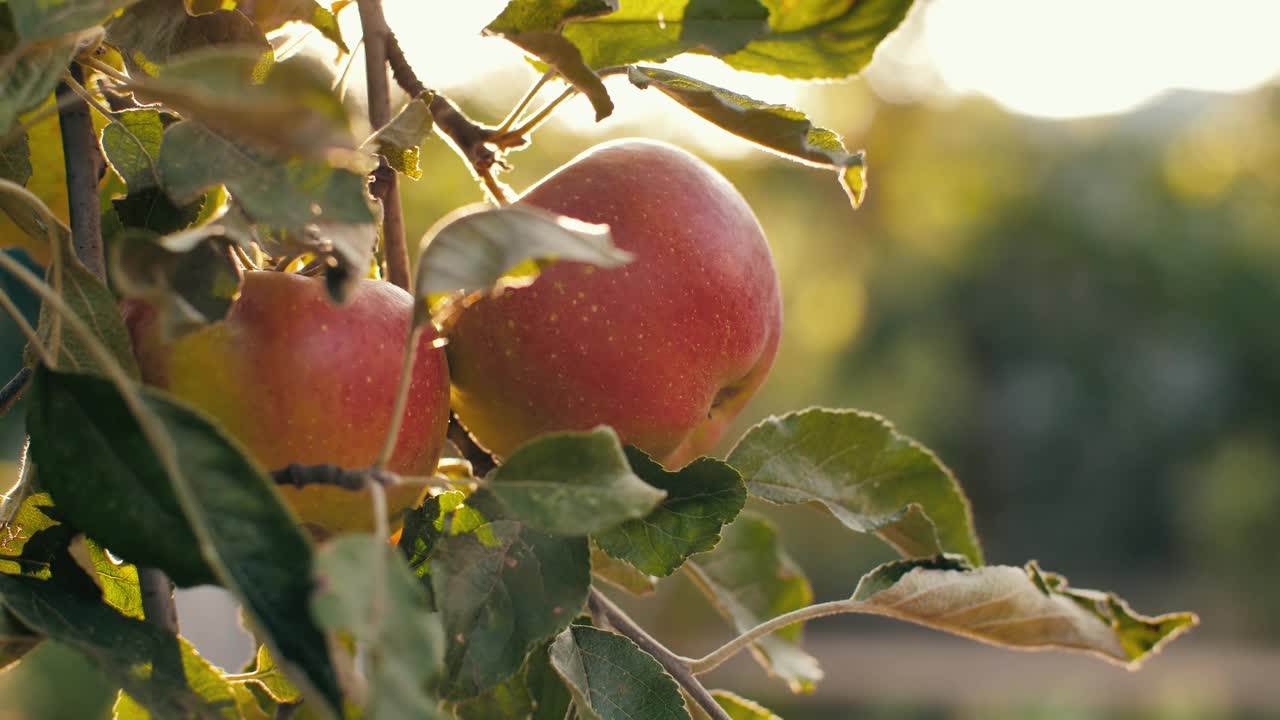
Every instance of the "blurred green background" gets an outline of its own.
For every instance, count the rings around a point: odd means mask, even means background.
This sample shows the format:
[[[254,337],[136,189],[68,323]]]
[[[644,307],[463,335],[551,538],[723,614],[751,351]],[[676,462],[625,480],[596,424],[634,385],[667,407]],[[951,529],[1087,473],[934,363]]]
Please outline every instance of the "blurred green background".
[[[968,490],[990,563],[1021,564],[1033,558],[1081,586],[1118,591],[1144,613],[1198,610],[1203,625],[1134,675],[1078,655],[1013,653],[865,617],[812,623],[807,639],[828,673],[814,696],[794,698],[745,658],[715,673],[714,681],[767,703],[788,720],[835,718],[911,719],[1280,718],[1280,566],[1280,329],[1280,86],[1233,94],[1172,92],[1129,112],[1069,121],[1020,116],[976,97],[887,102],[862,80],[804,90],[794,103],[868,153],[871,188],[863,209],[851,211],[833,175],[751,150],[672,106],[619,114],[597,128],[569,118],[549,123],[503,178],[518,190],[603,138],[632,135],[671,139],[707,158],[735,182],[756,210],[774,249],[785,297],[786,330],[776,367],[730,436],[766,416],[815,405],[875,410],[936,451]],[[0,717],[89,717],[104,712],[107,688],[67,652],[49,646],[0,679]],[[814,508],[769,509],[821,600],[846,596],[862,573],[889,555],[873,541],[854,537]],[[411,238],[458,205],[481,200],[478,184],[438,139],[424,153],[425,180],[403,186]],[[708,650],[727,635],[696,594],[678,578],[655,599],[634,606],[660,636],[688,654]],[[496,120],[516,101],[533,76],[517,67],[450,90],[451,96],[478,117]],[[241,652],[233,630],[196,602],[185,606],[184,625],[216,660]],[[1,374],[16,370],[21,339],[7,323],[0,330]],[[0,441],[14,458],[21,442],[20,411],[0,420]],[[85,677],[74,694],[52,681],[67,672]]]

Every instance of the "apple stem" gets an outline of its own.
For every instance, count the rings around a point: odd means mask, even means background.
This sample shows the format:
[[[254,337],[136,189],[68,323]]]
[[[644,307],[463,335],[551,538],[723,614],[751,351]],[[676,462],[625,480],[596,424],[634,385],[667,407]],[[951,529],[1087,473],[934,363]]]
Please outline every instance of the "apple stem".
[[[557,75],[554,70],[549,70],[540,77],[526,93],[504,121],[493,131],[494,137],[500,137],[515,124],[523,112],[537,95],[544,85]]]
[[[557,107],[580,91],[571,85],[555,98],[550,101],[531,117],[514,129],[506,129],[514,122],[510,119],[494,132],[494,136],[491,140],[492,144],[501,149],[507,149],[522,146],[528,142],[527,136],[543,124]],[[629,66],[613,66],[599,70],[596,74],[601,78],[628,72]],[[543,80],[532,90],[529,100],[546,79],[545,75]],[[525,102],[517,110],[523,110]]]
[[[411,324],[406,347],[402,356],[402,364],[389,425],[382,448],[372,467],[376,470],[383,470],[390,461],[393,455],[403,421],[413,374],[413,366],[415,361],[419,334],[422,326]]]
[[[732,720],[725,710],[721,707],[697,678],[690,666],[690,660],[674,653],[650,635],[599,590],[593,587],[590,591],[588,603],[593,616],[602,618],[618,632],[632,640],[643,650],[654,658],[698,704],[712,720]]]

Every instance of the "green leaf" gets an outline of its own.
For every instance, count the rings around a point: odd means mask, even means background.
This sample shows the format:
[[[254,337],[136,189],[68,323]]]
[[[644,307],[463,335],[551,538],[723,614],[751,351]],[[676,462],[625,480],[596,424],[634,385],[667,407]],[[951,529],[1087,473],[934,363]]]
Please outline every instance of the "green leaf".
[[[366,180],[363,174],[302,158],[282,160],[230,140],[194,123],[180,122],[166,129],[160,160],[161,175],[164,186],[177,203],[190,202],[207,190],[224,183],[241,208],[256,222],[283,228],[299,228],[316,223],[371,226],[375,217],[366,196]]]
[[[708,457],[699,458],[678,471],[668,471],[641,451],[628,446],[626,453],[632,469],[647,483],[666,492],[666,497],[652,513],[595,535],[594,539],[602,550],[615,558],[626,561],[646,574],[664,577],[674,572],[693,554],[709,551],[720,541],[721,528],[732,521],[742,509],[747,495],[741,476],[729,465]]]
[[[346,302],[347,295],[360,280],[366,277],[372,261],[373,251],[379,237],[378,227],[373,224],[345,224],[334,222],[322,222],[304,226],[281,229],[258,225],[257,241],[270,256],[311,254],[331,261],[325,276],[327,290],[331,298],[338,304]],[[356,199],[351,194],[334,202],[343,202]],[[351,206],[341,212],[359,212],[355,206]],[[347,177],[337,178],[345,188],[347,184]],[[363,194],[363,176],[360,189]],[[345,192],[355,191],[353,186]]]
[[[129,463],[136,468],[164,467],[174,496],[199,542],[199,551],[220,582],[238,597],[253,624],[287,672],[311,697],[337,709],[341,695],[323,636],[305,610],[311,590],[312,549],[268,479],[223,432],[202,415],[157,390],[139,389],[143,416],[127,423],[127,404],[112,384],[96,378],[45,371],[42,379],[48,391],[73,398],[95,424],[79,428],[82,434],[96,434],[98,447],[131,448]],[[80,474],[81,484],[97,477],[104,487],[101,500],[126,498],[119,487],[110,486],[93,469]],[[137,529],[118,520],[112,538],[91,533],[113,550],[122,539],[114,537]],[[159,446],[140,445],[136,438],[144,421]],[[144,538],[166,537],[166,541],[155,545],[176,544],[172,536],[145,534]],[[139,501],[148,496],[132,492],[128,497]],[[71,461],[58,458],[65,468]]]
[[[192,247],[178,253],[165,248],[166,240],[144,232],[126,232],[114,240],[111,250],[111,275],[123,296],[143,300],[158,313],[158,324],[162,338],[170,339],[225,318],[230,310],[241,283],[240,267],[230,254],[224,238],[227,227],[215,222],[180,234],[184,240],[204,238]]]
[[[871,60],[874,52],[883,40],[900,25],[913,4],[913,0],[761,0],[770,10],[770,32],[748,43],[742,50],[722,57],[723,61],[736,69],[783,76],[795,79],[837,79],[850,77],[860,72]]]
[[[614,558],[597,547],[592,546],[591,553],[592,572],[594,576],[635,595],[650,595],[657,589],[658,578],[644,573],[631,564]]]
[[[549,652],[551,641],[547,641],[530,653],[521,672],[477,697],[455,704],[454,710],[458,720],[564,720],[572,700],[568,690],[559,676],[551,666]]]
[[[60,262],[51,265],[48,272],[49,282],[73,312],[89,326],[98,342],[105,346],[130,377],[138,378],[140,374],[129,335],[119,311],[116,298],[100,279],[75,258],[68,236],[61,240]],[[36,332],[60,369],[81,372],[102,373],[101,368],[82,338],[67,330],[61,316],[47,304],[42,304]]]
[[[314,0],[258,0],[249,7],[241,7],[241,12],[247,12],[262,31],[269,32],[277,29],[289,21],[300,21],[310,24],[323,36],[333,42],[344,54],[350,51],[343,39],[335,14]],[[249,6],[249,3],[237,3],[238,5]]]
[[[271,46],[261,31],[243,13],[225,9],[195,16],[188,14],[182,5],[171,0],[141,0],[108,25],[106,41],[118,50],[133,77],[158,76],[162,65],[187,52],[218,46],[235,46],[257,58],[260,68],[265,69],[273,58]]]
[[[570,20],[597,17],[617,10],[617,0],[556,0],[552,3],[533,0],[516,0],[509,3],[502,13],[485,28],[485,34],[501,36],[552,67],[565,79],[588,98],[596,112],[596,120],[600,121],[612,114],[614,105],[601,79],[586,63],[579,48],[559,33],[563,25]]]
[[[430,135],[434,122],[429,107],[432,98],[430,94],[412,100],[385,126],[377,131],[365,142],[364,147],[374,146],[393,169],[415,180],[421,179],[422,173],[419,164],[421,146]]]
[[[534,711],[534,705],[526,686],[526,679],[523,672],[510,678],[480,695],[457,704],[454,710],[457,720],[527,720]],[[562,715],[555,720],[564,719]],[[536,654],[532,652],[530,659]]]
[[[61,522],[61,516],[47,492],[29,494],[22,502],[12,519],[0,526],[0,573],[27,576],[45,580],[57,574],[59,579],[81,578],[84,574],[75,572],[68,548],[77,531],[73,526]],[[64,578],[60,572],[54,573],[61,568],[67,568],[69,577]],[[85,583],[81,589],[89,589]]]
[[[239,717],[230,689],[211,665],[197,654],[187,641],[146,622],[124,616],[102,602],[60,591],[54,583],[0,574],[0,602],[25,625],[79,652],[141,705],[159,718],[224,718],[228,720]]]
[[[266,646],[260,645],[255,655],[255,664],[253,670],[240,674],[228,676],[228,681],[234,684],[254,683],[276,703],[295,703],[302,700],[301,693],[295,688],[275,662]]]
[[[128,84],[142,99],[160,103],[191,121],[195,121],[216,132],[273,153],[304,156],[324,161],[335,151],[354,150],[355,142],[346,108],[331,87],[331,78],[320,64],[303,56],[265,67],[257,49],[213,47],[186,53],[163,66],[158,77],[138,76]]]
[[[4,73],[0,73],[0,133],[7,134],[18,120],[21,114],[38,106],[52,93],[75,53],[76,47],[74,41],[60,44],[42,43],[36,46],[20,48],[12,51],[19,53],[16,60],[10,61],[8,53],[0,53],[1,57],[12,63]],[[0,6],[0,17],[4,16],[4,6]]]
[[[159,111],[152,109],[126,110],[115,115],[114,121],[104,127],[101,136],[102,147],[109,163],[125,182],[131,193],[154,187],[159,184],[158,162],[164,128]]]
[[[458,291],[467,293],[528,286],[546,263],[558,260],[582,262],[608,268],[621,266],[633,259],[631,254],[614,246],[606,226],[589,224],[529,208],[473,206],[448,215],[428,232],[424,250],[419,262],[415,286],[417,297],[427,299]]]
[[[123,615],[137,619],[145,619],[137,568],[133,565],[113,559],[99,543],[90,538],[86,540],[90,558],[98,582],[101,587],[103,600]]]
[[[802,112],[785,105],[773,105],[663,69],[631,66],[628,71],[629,80],[640,89],[654,87],[705,119],[734,134],[789,159],[816,166],[833,168],[838,172],[840,182],[855,209],[862,203],[866,189],[866,172],[863,152],[848,153],[838,135],[832,131],[814,126]]]
[[[892,424],[877,415],[854,411],[812,409],[766,420],[746,433],[731,452],[727,461],[742,473],[751,494],[776,503],[820,502],[851,530],[876,533],[907,557],[927,557],[944,551],[963,554],[974,564],[982,563],[982,554],[974,529],[969,503],[953,476],[935,455],[914,441],[898,433]]]
[[[602,426],[590,431],[547,434],[522,445],[486,478],[486,486],[500,500],[510,517],[538,530],[562,535],[583,536],[609,530],[625,522],[646,516],[666,497],[666,493],[647,484],[633,473],[616,434],[609,428]]]
[[[318,590],[311,603],[312,612],[324,630],[349,635],[361,651],[368,699],[364,715],[371,720],[386,718],[445,718],[431,690],[443,664],[444,637],[439,616],[431,611],[427,595],[397,553],[382,538],[363,534],[342,536],[320,549],[316,559],[316,582]]]
[[[767,10],[758,0],[623,0],[618,11],[607,15],[571,21],[562,31],[581,51],[585,63],[594,69],[643,61],[661,61],[689,51],[699,51],[722,55],[742,49],[751,39],[768,34]]]
[[[687,565],[695,582],[737,632],[742,633],[771,618],[808,606],[813,600],[812,589],[801,571],[783,550],[776,530],[764,517],[745,511],[723,531],[724,537],[715,550],[690,560]],[[762,638],[752,646],[753,654],[766,670],[786,681],[794,692],[810,692],[823,674],[816,660],[800,648],[802,625],[796,624]]]
[[[869,63],[877,46],[902,22],[913,0],[625,0],[617,13],[569,21],[561,32],[581,50],[585,64],[593,68],[665,60],[688,51],[712,55],[737,69],[801,79],[842,79],[857,74]]]
[[[131,4],[137,0],[7,0],[17,33],[24,41],[29,42],[70,34],[101,24],[117,11]]]
[[[134,563],[163,569],[177,584],[184,587],[215,582],[215,575],[200,555],[199,544],[172,491],[168,479],[143,436],[135,418],[117,398],[110,384],[84,376],[61,374],[42,367],[37,369],[27,396],[27,428],[31,438],[30,455],[40,467],[41,484],[52,496],[61,514],[120,557]]]
[[[532,652],[525,666],[526,689],[533,701],[535,708],[530,720],[564,720],[572,703],[572,695],[562,679],[551,664],[550,641]]]
[[[430,577],[435,600],[443,617],[447,637],[445,693],[456,699],[471,698],[501,683],[520,669],[529,651],[567,626],[583,607],[590,585],[590,562],[586,538],[556,537],[528,528],[515,521],[502,519],[482,524],[470,531],[445,535],[436,541],[430,564]],[[480,511],[490,518],[496,515],[483,506],[486,499],[473,496],[469,503],[481,502]]]
[[[10,180],[25,187],[33,172],[28,134],[22,131],[7,145],[0,147],[0,178]]]
[[[550,651],[552,665],[568,685],[578,712],[586,720],[631,720],[640,717],[650,720],[690,720],[684,700],[675,681],[655,659],[626,637],[587,626],[573,625],[560,634],[552,644]]]
[[[887,616],[1004,647],[1026,649],[1049,648],[1080,650],[1134,669],[1169,642],[1200,622],[1193,613],[1172,613],[1151,618],[1133,612],[1125,601],[1110,593],[1071,589],[1063,576],[1042,572],[1033,561],[1025,569],[1006,566],[973,567],[961,555],[889,562],[863,577],[850,599],[850,610]]]

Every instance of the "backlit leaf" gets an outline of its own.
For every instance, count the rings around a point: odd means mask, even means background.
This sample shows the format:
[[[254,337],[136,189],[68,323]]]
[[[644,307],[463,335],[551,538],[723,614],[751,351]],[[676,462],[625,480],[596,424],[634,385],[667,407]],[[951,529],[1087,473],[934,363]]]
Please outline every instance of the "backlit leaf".
[[[888,616],[1000,646],[1027,649],[1055,648],[1085,651],[1133,669],[1166,644],[1199,623],[1192,613],[1174,613],[1153,617],[1139,615],[1114,594],[1070,588],[1063,576],[1041,571],[1034,562],[1023,568],[1003,566],[971,567],[962,556],[940,556],[932,559],[895,561],[881,566],[861,579],[851,599],[851,610]]]
[[[837,133],[813,125],[803,113],[785,105],[772,105],[669,71],[657,68],[631,67],[628,72],[631,82],[640,88],[654,87],[705,119],[736,135],[790,159],[816,166],[833,168],[838,172],[840,182],[856,209],[865,197],[866,182],[863,152],[848,153]]]
[[[969,503],[952,474],[933,453],[896,431],[891,423],[876,415],[862,412],[813,409],[768,419],[748,431],[731,452],[727,461],[742,473],[751,494],[776,503],[820,502],[851,530],[876,533],[908,557],[927,557],[943,551],[963,554],[976,564],[983,558],[974,529]]]

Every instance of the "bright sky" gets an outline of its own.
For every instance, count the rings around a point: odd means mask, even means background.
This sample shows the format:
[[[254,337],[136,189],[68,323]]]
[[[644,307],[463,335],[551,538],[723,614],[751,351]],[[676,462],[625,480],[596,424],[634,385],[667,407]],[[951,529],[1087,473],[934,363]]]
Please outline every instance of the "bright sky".
[[[933,72],[951,92],[985,94],[1014,112],[1049,117],[1075,117],[1126,112],[1172,88],[1233,92],[1250,89],[1280,74],[1280,3],[1275,0],[1014,0],[933,0],[920,8],[901,38],[887,49],[885,66],[895,59]],[[882,68],[877,68],[876,86],[893,83]]]
[[[867,77],[873,89],[890,100],[973,93],[987,96],[1016,113],[1064,118],[1127,112],[1168,90],[1180,88],[1229,92],[1247,90],[1280,75],[1280,0],[918,0],[907,25],[882,49]],[[400,35],[415,38],[406,51],[431,84],[444,89],[469,82],[476,74],[521,67],[521,54],[501,40],[479,38],[477,32],[506,5],[504,0],[480,0],[451,4],[447,14],[423,0],[389,0],[388,15],[393,28],[414,28]],[[675,68],[767,101],[797,103],[798,91],[783,80],[730,71],[713,60],[695,58],[678,60]],[[654,92],[616,92],[620,116],[652,121],[666,102]],[[563,120],[584,128],[592,122],[585,102],[575,102],[563,112]]]

